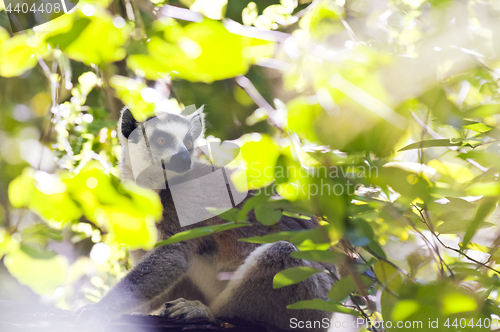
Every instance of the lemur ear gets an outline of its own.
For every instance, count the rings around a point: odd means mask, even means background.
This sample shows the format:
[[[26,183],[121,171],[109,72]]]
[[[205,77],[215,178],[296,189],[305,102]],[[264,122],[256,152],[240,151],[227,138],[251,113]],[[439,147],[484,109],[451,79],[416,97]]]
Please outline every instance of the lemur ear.
[[[125,107],[122,112],[121,118],[120,121],[120,128],[121,132],[126,139],[130,139],[129,138],[133,131],[137,128],[138,124],[136,120],[133,116],[129,108]]]
[[[190,122],[191,126],[190,132],[193,138],[195,139],[199,138],[203,133],[204,135],[205,127],[204,121],[205,113],[204,115],[203,110],[203,106],[196,111],[187,117]]]

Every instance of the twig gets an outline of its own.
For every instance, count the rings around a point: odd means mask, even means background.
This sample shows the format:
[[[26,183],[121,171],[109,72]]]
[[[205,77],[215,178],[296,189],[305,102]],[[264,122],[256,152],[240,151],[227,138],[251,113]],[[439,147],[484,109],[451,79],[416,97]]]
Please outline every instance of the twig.
[[[421,137],[421,140],[418,151],[419,153],[419,161],[423,169],[424,160],[423,143],[425,136],[426,132],[427,134],[428,125],[427,125],[430,114],[429,110],[428,112],[427,110],[425,122],[425,126],[420,128],[422,129]]]
[[[51,89],[52,101],[50,108],[54,107],[58,102],[59,95],[57,82],[54,82],[52,78],[52,73],[57,71],[58,66],[56,61],[53,62],[53,66],[52,71],[46,63],[41,57],[37,55],[38,62],[50,84]],[[53,127],[53,122],[54,112],[49,111],[50,116],[49,123],[48,127],[42,131],[39,137],[39,143],[41,144],[41,148],[40,157],[38,161],[38,169],[40,170],[42,166],[44,151],[43,145],[49,136],[52,131]],[[20,211],[17,219],[16,223],[9,233],[14,234],[18,230],[27,207],[23,206]],[[19,34],[24,34],[24,30],[19,30]],[[19,24],[16,17],[16,21],[18,25]],[[16,28],[20,29],[20,25]]]
[[[430,241],[419,231],[417,229],[412,223],[413,228],[419,233],[424,240],[434,252],[439,259],[439,261],[435,260],[439,267],[440,273],[443,278],[445,274],[443,265],[444,266],[445,264],[453,277],[453,272],[445,263],[440,253],[439,248],[436,244],[432,245]],[[418,151],[419,155],[419,162],[421,166],[420,174],[423,170],[424,160],[423,141],[424,142],[425,135],[428,131],[429,127],[428,124],[430,114],[429,109],[426,113],[426,116],[424,126],[421,126],[422,130],[420,143]],[[425,222],[425,218],[422,213],[414,203],[413,205],[419,212],[423,219],[424,224]],[[429,224],[428,227],[430,229]]]
[[[236,83],[247,92],[247,93],[259,107],[265,109],[270,113],[272,113],[276,111],[265,99],[258,91],[250,80],[246,77],[241,75],[235,78]]]
[[[497,273],[500,275],[500,271],[497,270],[489,266],[484,263],[477,260],[469,256],[460,250],[452,247],[448,246],[441,241],[437,234],[433,233],[433,234],[442,246],[447,249],[458,253],[466,258],[471,261],[476,263],[476,264],[480,265]]]
[[[369,317],[359,305],[354,299],[352,294],[349,295],[352,302],[353,302],[357,309],[359,311],[366,321],[371,322],[371,321]],[[373,331],[374,332],[378,332],[377,328],[371,324],[370,324]]]
[[[352,292],[349,296],[351,300],[356,308],[367,321],[370,321],[369,317],[361,307],[354,299]],[[358,284],[359,280],[356,279],[353,273],[350,268],[349,271],[355,282],[358,289],[358,290],[362,292],[366,302],[369,303],[369,301],[368,297],[362,288]],[[322,264],[329,273],[334,280],[337,281],[339,280],[337,276],[329,267]],[[372,327],[374,332],[378,332],[376,328]]]
[[[2,196],[2,191],[0,191],[0,204],[2,207],[4,211],[4,224],[8,229],[10,226],[10,221],[11,223],[10,216],[10,211],[9,207],[8,200],[3,194]]]
[[[118,120],[120,116],[120,110],[124,107],[123,103],[114,96],[114,91],[111,87],[110,82],[110,77],[107,70],[102,70],[102,78],[104,83],[103,86],[104,95],[108,110],[111,118],[115,120]]]
[[[235,78],[236,83],[243,89],[247,92],[247,93],[257,105],[258,107],[266,110],[268,114],[268,122],[271,126],[275,127],[281,131],[284,131],[280,123],[276,120],[275,115],[277,111],[271,106],[259,92],[255,87],[251,81],[246,77],[241,75]]]
[[[478,261],[475,259],[469,256],[459,249],[454,248],[447,245],[443,243],[441,239],[439,237],[424,219],[422,222],[426,225],[437,241],[445,248],[449,250],[451,250],[458,253],[466,258],[471,261],[476,263],[477,264],[487,268],[499,274],[500,274],[500,271],[497,270],[489,266],[482,262]],[[421,214],[422,218],[424,218],[425,217]]]
[[[153,19],[157,19],[158,18],[155,12],[155,8],[153,4],[149,1],[145,0],[132,0],[133,3],[142,11]],[[134,13],[137,18],[138,14],[140,18],[140,12],[137,11]]]
[[[421,217],[421,222],[424,223],[431,233],[435,234],[434,228],[428,217],[424,216],[423,209],[421,209],[417,206],[413,204],[413,207],[418,210]],[[444,261],[440,254],[439,248],[436,243],[436,245],[434,246],[436,255],[439,257],[441,264],[441,270],[443,265],[447,268],[450,273],[451,276],[454,277],[454,274],[452,270]],[[428,241],[428,239],[417,229],[415,225],[413,225],[413,228],[426,240],[424,241]],[[413,223],[410,218],[408,218],[411,223],[413,224]]]

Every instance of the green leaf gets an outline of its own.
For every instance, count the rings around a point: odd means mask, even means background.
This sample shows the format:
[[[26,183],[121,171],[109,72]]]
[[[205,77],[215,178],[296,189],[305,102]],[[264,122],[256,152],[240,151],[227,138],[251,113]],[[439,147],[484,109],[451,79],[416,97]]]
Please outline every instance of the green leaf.
[[[328,298],[334,301],[342,301],[348,297],[352,293],[359,289],[358,288],[355,282],[351,276],[347,276],[342,278],[338,281],[334,283],[328,294]],[[361,287],[365,287],[370,285],[373,281],[369,278],[361,275],[356,276],[361,284]]]
[[[455,234],[464,233],[470,228],[472,221],[470,220],[465,220],[458,219],[446,221],[438,226],[436,229],[437,232],[441,234]],[[494,224],[487,222],[482,222],[479,227],[481,229],[495,226]]]
[[[296,231],[283,231],[281,232],[273,233],[260,236],[245,238],[241,238],[237,240],[243,242],[255,243],[264,244],[268,243],[272,243],[280,241],[286,241],[290,239],[293,235],[297,233]]]
[[[353,245],[361,247],[369,245],[372,241],[374,237],[374,233],[370,225],[366,220],[360,218],[357,218],[350,220],[349,225],[346,231],[346,235],[349,240]]]
[[[83,14],[76,12],[72,15],[63,15],[58,23],[60,27],[50,35],[51,41],[55,43],[62,43],[65,47],[65,53],[72,59],[83,62],[87,65],[118,61],[126,57],[126,51],[122,46],[128,39],[131,34],[131,26],[126,24],[122,27],[115,26],[113,19],[106,11],[99,7],[94,6],[96,10],[94,15],[90,17],[83,17]],[[75,16],[84,19],[90,19],[89,23],[82,21],[76,20],[76,26],[71,22]],[[76,38],[72,41],[69,39],[74,36]]]
[[[446,294],[443,298],[443,305],[442,309],[444,315],[448,315],[465,312],[471,311],[475,311],[477,309],[477,305],[476,301],[472,298],[464,294],[460,293],[451,292]]]
[[[73,23],[70,30],[66,32],[60,32],[62,33],[52,35],[45,40],[54,48],[58,47],[59,49],[63,51],[73,42],[74,42],[87,27],[90,24],[91,20],[87,18],[83,17],[84,18],[77,18]]]
[[[462,248],[466,248],[470,241],[474,235],[486,218],[487,216],[491,214],[496,207],[498,202],[498,197],[485,197],[480,202],[476,211],[474,218],[468,228],[463,240]]]
[[[400,272],[394,267],[388,263],[381,261],[377,261],[373,266],[377,279],[386,287],[392,291],[396,291],[400,287],[403,282]]]
[[[319,299],[314,299],[312,300],[300,301],[287,306],[287,309],[296,309],[294,310],[303,309],[313,309],[331,312],[335,312],[347,314],[359,317],[361,315],[358,311],[344,307],[341,303],[330,301],[326,301]]]
[[[290,256],[294,258],[320,262],[333,264],[337,264],[339,259],[335,253],[329,250],[310,250],[308,251],[300,251],[292,252]]]
[[[312,104],[306,97],[299,97],[292,100],[287,104],[287,119],[286,126],[287,130],[297,133],[302,138],[304,138],[314,142],[319,140],[316,134],[314,124],[319,115],[325,112],[321,107],[319,103]]]
[[[320,273],[324,271],[313,268],[305,266],[300,266],[298,267],[294,267],[286,269],[276,274],[273,279],[273,288],[275,289],[280,288],[298,283],[304,280],[317,273]]]
[[[277,209],[273,209],[273,206],[268,204],[264,204],[266,205],[259,205],[255,207],[255,214],[258,221],[264,225],[269,226],[273,225],[280,221],[280,220],[282,216],[283,215],[281,210]]]
[[[473,209],[477,206],[475,204],[468,201],[460,198],[452,197],[447,196],[446,199],[448,199],[449,203],[442,205],[446,208],[449,208],[449,211],[456,211],[456,210],[460,211]]]
[[[438,86],[428,90],[422,94],[418,99],[427,106],[431,110],[432,114],[436,117],[442,122],[453,126],[459,129],[464,123],[461,112],[453,102],[449,100],[446,92],[443,86],[439,85]]]
[[[491,313],[496,315],[499,316],[500,316],[500,303],[497,302],[499,301],[494,301],[490,299],[487,299],[485,302],[487,310]]]
[[[387,259],[386,253],[385,252],[381,246],[377,241],[373,241],[366,247],[369,249],[379,256],[384,259]]]
[[[247,217],[249,212],[257,206],[261,204],[263,204],[267,201],[269,197],[268,190],[263,190],[246,200],[242,207],[240,211],[238,211],[238,220],[245,220]]]
[[[55,251],[51,251],[40,248],[39,248],[25,244],[21,244],[21,245],[20,249],[31,257],[35,259],[51,259],[57,256],[57,254]]]
[[[454,141],[451,139],[435,139],[433,140],[425,140],[417,142],[410,144],[399,150],[398,151],[398,152],[405,151],[413,149],[427,148],[432,147],[441,147],[458,146],[462,146],[463,144],[462,142],[458,142]]]
[[[44,243],[49,240],[60,241],[64,241],[64,236],[62,235],[62,231],[53,229],[47,225],[43,223],[40,223],[27,227],[22,230],[22,235],[23,241],[28,240],[34,239],[39,243]],[[37,240],[41,238],[41,241]]]
[[[471,109],[464,112],[463,113],[464,118],[489,117],[487,116],[489,116],[500,113],[500,104],[484,104],[477,107]]]
[[[206,209],[211,213],[215,215],[217,215],[221,218],[228,221],[235,222],[244,221],[246,218],[246,216],[242,217],[240,217],[240,213],[241,211],[235,208],[228,209],[222,208],[210,208],[210,207]]]
[[[201,227],[188,230],[175,234],[169,238],[160,242],[156,243],[155,247],[157,247],[174,243],[185,241],[192,239],[197,238],[232,229],[241,227],[250,226],[251,224],[247,222],[243,222],[235,223],[232,222],[223,224]]]
[[[288,157],[284,155],[280,155],[277,160],[276,165],[274,172],[275,182],[277,184],[284,183],[289,181],[289,177],[287,165],[289,164]]]
[[[470,124],[464,125],[463,127],[464,129],[468,129],[481,133],[485,133],[491,131],[494,127],[489,126],[483,123],[477,122],[472,122],[471,120]]]

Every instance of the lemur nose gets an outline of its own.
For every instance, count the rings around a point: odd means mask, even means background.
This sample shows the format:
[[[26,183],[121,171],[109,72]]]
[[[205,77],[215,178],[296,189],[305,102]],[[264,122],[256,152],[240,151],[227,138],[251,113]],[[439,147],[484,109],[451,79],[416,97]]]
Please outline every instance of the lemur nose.
[[[171,158],[171,162],[174,166],[176,171],[180,172],[188,170],[191,166],[191,157],[188,151],[183,151],[176,154]]]

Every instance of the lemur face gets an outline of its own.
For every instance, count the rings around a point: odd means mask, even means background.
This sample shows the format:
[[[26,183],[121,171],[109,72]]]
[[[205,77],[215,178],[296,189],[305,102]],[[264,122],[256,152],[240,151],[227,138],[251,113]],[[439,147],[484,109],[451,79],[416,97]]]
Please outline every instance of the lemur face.
[[[120,125],[120,130],[123,137],[127,142],[130,160],[135,169],[142,171],[150,167],[160,167],[164,169],[168,172],[181,173],[185,173],[191,169],[192,161],[192,157],[194,153],[194,143],[202,134],[204,130],[203,113],[199,110],[189,116],[185,116],[167,113],[160,114],[143,122],[139,122],[134,119],[130,110],[126,109],[122,114]]]

